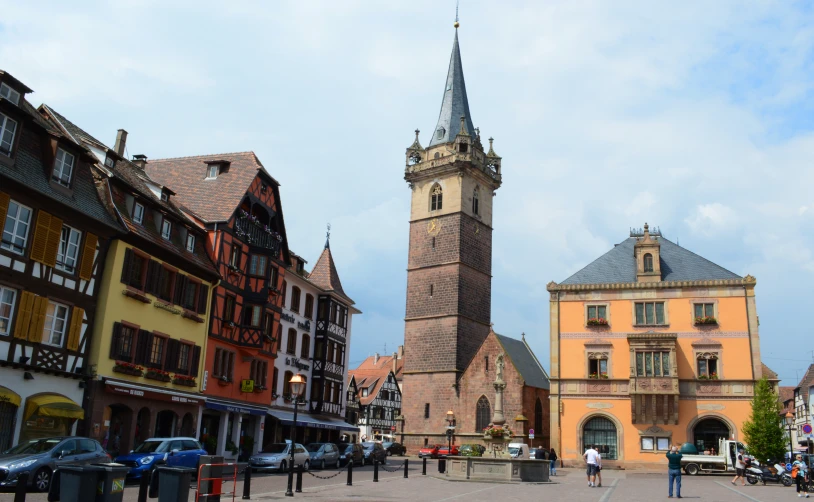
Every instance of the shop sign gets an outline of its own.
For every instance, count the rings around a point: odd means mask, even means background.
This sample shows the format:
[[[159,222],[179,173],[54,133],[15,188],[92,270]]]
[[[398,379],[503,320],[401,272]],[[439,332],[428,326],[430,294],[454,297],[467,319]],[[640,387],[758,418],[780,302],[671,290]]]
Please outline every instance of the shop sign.
[[[244,379],[246,380],[241,380],[241,392],[246,393],[250,393],[254,392],[254,381],[250,379]]]
[[[285,361],[286,365],[291,366],[293,366],[301,370],[308,370],[310,369],[310,365],[306,364],[300,362],[299,358],[289,357],[287,357]]]
[[[126,387],[114,385],[107,385],[107,390],[115,394],[128,395],[134,397],[145,398],[145,399],[166,401],[184,404],[194,405],[198,405],[202,403],[202,400],[193,397],[165,394],[146,390],[126,388]]]
[[[26,427],[30,428],[45,429],[51,429],[55,428],[55,419],[47,417],[39,417],[35,420],[29,420],[25,422]]]
[[[297,322],[293,315],[288,314],[284,312],[282,313],[281,314],[281,319],[288,322],[293,324]]]
[[[310,322],[310,320],[305,320],[303,323],[302,321],[297,323],[298,328],[302,329],[303,330],[310,331],[311,327]]]

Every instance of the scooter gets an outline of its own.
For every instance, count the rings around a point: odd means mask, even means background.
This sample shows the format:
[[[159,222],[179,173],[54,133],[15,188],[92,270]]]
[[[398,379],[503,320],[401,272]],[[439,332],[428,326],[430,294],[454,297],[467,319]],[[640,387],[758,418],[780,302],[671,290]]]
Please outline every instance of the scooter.
[[[765,486],[767,482],[781,483],[787,487],[792,485],[793,481],[790,475],[783,467],[778,464],[775,465],[776,473],[773,473],[768,467],[757,465],[754,463],[746,469],[745,476],[748,482],[753,485],[758,483],[760,480]]]

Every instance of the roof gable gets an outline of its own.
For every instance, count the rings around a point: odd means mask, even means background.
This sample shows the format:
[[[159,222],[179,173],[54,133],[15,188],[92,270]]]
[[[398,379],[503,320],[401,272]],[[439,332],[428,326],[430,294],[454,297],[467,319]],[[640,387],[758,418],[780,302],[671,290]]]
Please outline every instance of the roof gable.
[[[352,304],[354,303],[345,293],[342,287],[341,281],[332,256],[329,245],[326,244],[325,248],[317,261],[308,277],[310,281],[320,288],[328,292],[335,292],[347,299]]]
[[[497,339],[517,371],[521,376],[527,386],[545,389],[550,389],[550,383],[548,375],[524,339],[519,340],[495,333]]]

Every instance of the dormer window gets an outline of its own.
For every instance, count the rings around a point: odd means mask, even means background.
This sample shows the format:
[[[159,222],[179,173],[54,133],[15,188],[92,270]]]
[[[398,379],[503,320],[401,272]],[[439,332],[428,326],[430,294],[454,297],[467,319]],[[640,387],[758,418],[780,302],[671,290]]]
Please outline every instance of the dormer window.
[[[0,153],[10,156],[14,141],[14,137],[17,129],[17,122],[8,117],[0,112]]]
[[[460,143],[459,146],[459,152],[462,153],[467,153],[468,151],[468,146],[470,146],[466,143]]]
[[[141,224],[143,220],[144,210],[144,206],[139,203],[135,203],[133,211],[133,221],[136,223]]]
[[[189,235],[188,233],[186,240],[186,247],[187,251],[192,252],[194,252],[195,246],[195,236],[193,235]]]
[[[167,202],[169,198],[169,194],[166,191],[162,190],[161,195],[161,201]]]
[[[171,232],[171,226],[172,228],[171,222],[164,218],[162,224],[162,229],[161,234],[162,238],[166,240],[170,240]]]
[[[105,158],[104,165],[110,168],[113,168],[115,162],[113,158],[109,156],[108,156]]]
[[[19,106],[20,93],[10,87],[4,83],[0,85],[0,97],[4,98],[13,103],[14,104]]]
[[[207,167],[207,174],[206,179],[213,179],[217,178],[218,174],[219,174],[220,166],[219,164],[209,164]]]
[[[439,127],[436,131],[436,139],[443,139],[444,136],[446,132],[444,128],[443,127]]]
[[[644,255],[643,259],[644,265],[644,272],[653,272],[653,256],[649,253]]]
[[[60,148],[57,152],[55,163],[52,175],[52,180],[61,185],[69,188],[75,161],[75,156]]]

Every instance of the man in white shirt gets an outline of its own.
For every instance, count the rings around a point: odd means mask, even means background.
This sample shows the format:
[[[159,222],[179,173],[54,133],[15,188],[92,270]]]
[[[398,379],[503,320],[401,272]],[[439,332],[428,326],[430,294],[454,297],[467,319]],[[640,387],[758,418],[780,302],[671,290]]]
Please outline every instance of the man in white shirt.
[[[583,455],[583,457],[587,463],[587,467],[588,487],[595,487],[595,482],[599,459],[599,454],[591,445],[587,445],[587,449]]]

